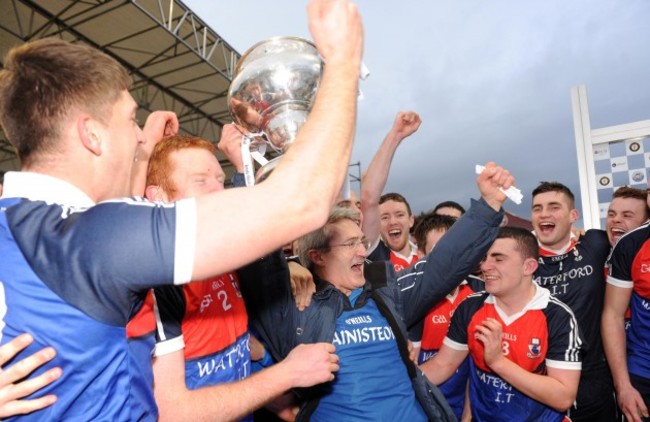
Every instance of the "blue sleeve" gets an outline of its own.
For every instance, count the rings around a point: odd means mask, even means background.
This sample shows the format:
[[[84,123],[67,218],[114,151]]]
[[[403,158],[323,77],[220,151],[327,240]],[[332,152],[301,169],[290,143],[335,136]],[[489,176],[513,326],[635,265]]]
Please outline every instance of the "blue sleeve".
[[[397,274],[397,282],[406,324],[410,326],[425,316],[429,309],[441,300],[467,277],[476,267],[484,257],[497,235],[503,216],[503,211],[496,212],[482,199],[478,201],[473,200],[470,208],[451,228],[441,239],[431,253],[415,264]]]
[[[194,255],[196,216],[195,207],[182,212],[176,205],[162,205],[136,200],[122,200],[102,203],[85,210],[77,210],[37,201],[24,201],[6,209],[6,223],[16,243],[33,271],[50,289],[70,303],[99,320],[119,324],[125,324],[150,287],[189,281]],[[183,214],[183,222],[177,225],[178,213]]]
[[[476,305],[474,302],[479,299],[469,298],[460,303],[453,315],[450,324],[446,337],[455,342],[455,343],[467,345],[468,343],[468,327],[472,317],[476,310]]]
[[[377,245],[370,253],[366,259],[372,262],[389,261],[390,259],[390,250],[381,239],[380,239]]]
[[[424,317],[412,325],[407,328],[407,334],[408,340],[414,342],[418,342],[422,341],[422,337],[425,321]]]
[[[481,292],[485,290],[485,284],[483,280],[479,277],[474,275],[469,275],[466,279],[467,282],[469,286],[472,290],[474,292]]]
[[[619,240],[613,248],[607,264],[609,268],[609,278],[623,282],[633,282],[632,270],[632,266],[637,254],[647,239],[647,226],[644,225],[639,228],[627,233],[622,237]]]
[[[546,317],[549,336],[548,343],[548,350],[546,354],[546,359],[552,360],[558,362],[565,362],[576,363],[581,362],[581,350],[582,342],[579,333],[578,324],[572,311],[567,305],[552,297],[550,303],[544,311]]]

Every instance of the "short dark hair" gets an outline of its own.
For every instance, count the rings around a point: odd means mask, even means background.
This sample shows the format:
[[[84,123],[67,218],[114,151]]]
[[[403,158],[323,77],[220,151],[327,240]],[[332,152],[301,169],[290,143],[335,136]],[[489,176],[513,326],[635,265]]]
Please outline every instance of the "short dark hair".
[[[122,91],[131,88],[131,79],[126,70],[115,60],[99,50],[83,44],[75,44],[56,38],[45,38],[28,42],[9,51],[4,61],[4,68],[0,72],[0,120],[7,138],[14,147],[23,166],[30,163],[37,154],[58,150],[59,146],[55,142],[61,134],[60,122],[75,107],[80,107],[98,120],[107,123],[111,116],[112,107]]]
[[[392,201],[404,203],[406,206],[408,214],[410,217],[412,214],[411,207],[407,201],[401,194],[397,193],[386,193],[380,197],[379,204],[382,204],[388,201]]]
[[[617,198],[632,198],[641,200],[645,202],[647,198],[648,192],[647,190],[635,188],[627,186],[622,186],[617,189],[612,195],[612,199]]]
[[[516,243],[516,249],[520,252],[524,259],[531,258],[537,260],[539,257],[539,246],[536,237],[527,229],[516,227],[503,227],[499,229],[496,239],[513,239]]]
[[[436,205],[432,212],[435,213],[440,209],[443,208],[452,208],[457,210],[460,211],[461,215],[465,213],[467,211],[460,204],[454,201],[443,201]]]
[[[452,225],[456,222],[456,218],[446,215],[441,215],[431,212],[420,217],[418,222],[414,229],[414,235],[417,245],[420,250],[425,252],[426,240],[428,233],[433,230],[444,230],[445,232],[450,229]]]
[[[618,198],[625,198],[636,199],[642,201],[645,205],[644,209],[646,220],[650,215],[650,210],[647,203],[647,197],[650,192],[650,190],[640,189],[627,186],[623,186],[614,191],[612,196],[612,200]]]
[[[569,188],[563,184],[559,182],[553,182],[543,181],[533,190],[532,195],[533,198],[538,195],[543,193],[552,192],[556,192],[565,194],[570,200],[570,205],[569,203],[571,209],[575,208],[575,196]]]

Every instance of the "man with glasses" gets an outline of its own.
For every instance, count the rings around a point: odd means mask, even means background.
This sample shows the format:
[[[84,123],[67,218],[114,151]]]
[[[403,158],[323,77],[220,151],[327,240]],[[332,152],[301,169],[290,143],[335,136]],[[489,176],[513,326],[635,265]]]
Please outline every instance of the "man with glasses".
[[[376,420],[389,418],[393,420],[455,420],[453,413],[438,390],[424,379],[409,357],[406,339],[406,327],[423,318],[429,309],[460,283],[479,262],[496,236],[502,216],[501,206],[506,198],[497,187],[509,187],[514,180],[507,170],[490,163],[477,180],[482,196],[445,236],[431,254],[406,270],[396,273],[389,262],[366,264],[368,242],[357,222],[358,216],[354,210],[335,207],[324,227],[298,239],[301,261],[313,273],[317,286],[311,305],[299,312],[294,304],[285,257],[279,252],[239,270],[240,285],[252,324],[269,348],[274,358],[280,361],[295,345],[325,341],[335,344],[340,360],[340,369],[334,380],[304,391],[300,396],[301,408],[296,420]]]
[[[140,128],[136,118],[137,104],[129,91],[133,84],[127,71],[114,59],[90,47],[53,38],[33,40],[8,52],[0,72],[0,125],[20,158],[22,171],[4,174],[4,192],[0,202],[0,276],[2,291],[1,345],[8,343],[20,333],[29,332],[35,340],[15,358],[17,362],[50,344],[58,354],[28,377],[31,382],[50,369],[61,367],[60,379],[26,398],[55,395],[57,402],[20,420],[82,420],[157,421],[157,410],[152,392],[151,343],[148,338],[126,339],[126,325],[141,306],[148,288],[205,279],[224,273],[269,252],[324,223],[329,208],[335,201],[347,168],[355,128],[357,87],[363,46],[363,27],[356,5],[343,0],[313,0],[308,5],[309,27],[319,51],[326,61],[317,98],[309,116],[282,162],[264,183],[243,191],[215,192],[168,205],[155,205],[137,200],[113,200],[133,192],[132,175],[137,174],[141,148],[152,141]],[[288,214],[293,217],[273,227],[258,217],[262,206],[269,221],[278,221]]]

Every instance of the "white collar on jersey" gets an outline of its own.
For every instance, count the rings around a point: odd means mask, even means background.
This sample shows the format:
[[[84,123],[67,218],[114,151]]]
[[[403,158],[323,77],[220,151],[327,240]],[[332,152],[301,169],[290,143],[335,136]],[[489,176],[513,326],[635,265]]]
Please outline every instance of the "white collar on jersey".
[[[1,198],[25,198],[34,201],[40,201],[80,208],[87,208],[96,204],[82,191],[73,185],[63,180],[50,176],[38,173],[28,172],[7,172],[4,176],[3,193]]]
[[[415,256],[417,256],[417,246],[409,239],[408,243],[410,246],[410,254],[407,256],[403,255],[400,253],[393,250],[390,251],[396,256],[408,262]]]
[[[524,307],[521,311],[509,316],[497,305],[495,297],[491,294],[486,298],[485,303],[493,304],[499,316],[506,325],[509,325],[525,314],[528,310],[537,310],[546,308],[550,299],[550,293],[548,289],[540,287],[538,284],[533,282],[536,289],[535,295],[533,297]]]
[[[571,230],[569,241],[564,245],[556,250],[547,247],[542,245],[538,239],[538,244],[540,248],[551,253],[555,255],[562,255],[570,251],[574,247],[574,243],[577,239],[576,235]],[[537,238],[537,236],[534,230],[532,232]]]

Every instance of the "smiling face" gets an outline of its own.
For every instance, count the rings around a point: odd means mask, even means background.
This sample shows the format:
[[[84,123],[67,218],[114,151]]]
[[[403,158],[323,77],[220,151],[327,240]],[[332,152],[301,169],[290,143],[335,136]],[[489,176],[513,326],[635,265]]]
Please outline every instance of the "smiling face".
[[[312,251],[311,255],[315,272],[322,278],[333,284],[337,288],[348,296],[352,290],[360,288],[366,283],[363,274],[363,265],[368,252],[362,241],[363,233],[360,228],[353,220],[344,219],[328,225],[331,231],[330,251]]]
[[[171,184],[174,188],[174,193],[168,197],[168,201],[174,201],[185,198],[194,197],[222,190],[224,189],[224,184],[225,176],[216,157],[206,149],[198,148],[186,148],[172,152],[169,157],[171,164],[172,171],[170,177]]]
[[[524,258],[523,254],[517,249],[517,240],[510,238],[497,238],[490,248],[481,266],[486,291],[498,298],[506,299],[519,296],[529,288],[532,282],[532,275],[537,267],[537,261],[533,258]]]
[[[647,220],[647,206],[645,201],[636,198],[624,197],[617,197],[612,200],[608,209],[606,228],[610,246],[614,246],[620,237],[627,232],[638,227]]]
[[[105,124],[99,123],[95,126],[97,130],[96,134],[102,143],[102,154],[106,159],[106,174],[111,174],[106,179],[109,185],[108,192],[97,198],[97,201],[130,195],[131,178],[138,145],[144,141],[144,136],[136,118],[137,105],[130,93],[125,90],[120,93],[117,101],[112,105],[110,118]]]
[[[380,215],[380,229],[381,237],[389,248],[394,251],[406,256],[410,255],[410,247],[409,243],[410,229],[414,223],[414,218],[409,212],[405,203],[392,200],[388,200],[379,205]]]
[[[550,191],[534,195],[533,200],[531,220],[539,243],[545,248],[553,250],[557,250],[569,243],[570,239],[572,225],[577,220],[578,214],[577,210],[573,208],[571,201],[564,193],[555,191]]]

